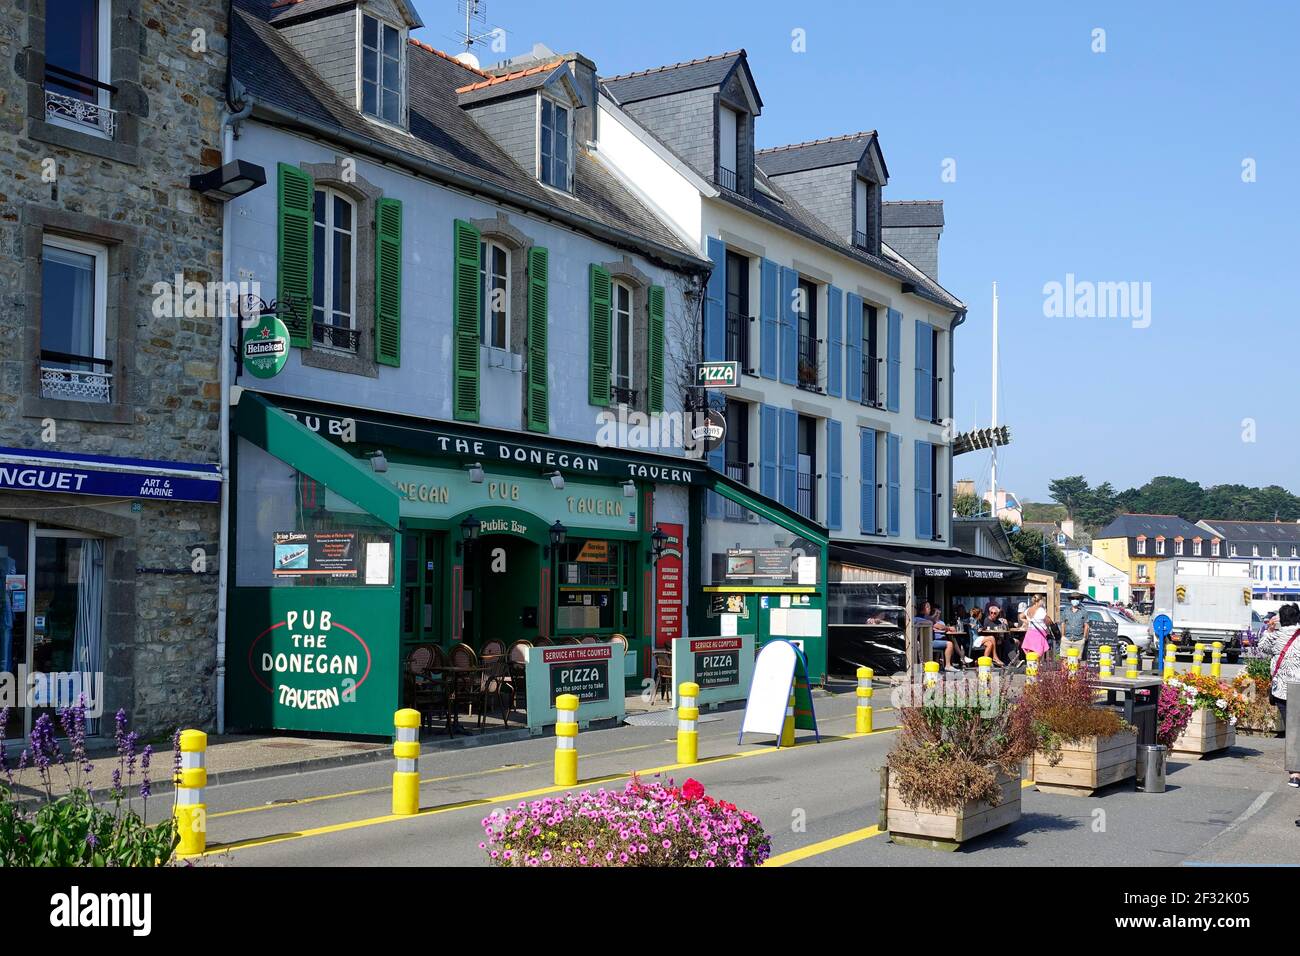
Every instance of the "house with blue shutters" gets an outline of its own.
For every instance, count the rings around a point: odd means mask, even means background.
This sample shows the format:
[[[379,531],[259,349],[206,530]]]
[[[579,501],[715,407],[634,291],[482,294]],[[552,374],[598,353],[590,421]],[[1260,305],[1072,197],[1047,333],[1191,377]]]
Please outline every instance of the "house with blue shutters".
[[[738,361],[742,372],[739,387],[713,393],[713,403],[726,411],[726,444],[709,456],[710,466],[828,527],[832,542],[935,553],[951,552],[951,434],[954,330],[964,321],[966,306],[938,283],[938,240],[943,223],[941,202],[885,202],[889,171],[877,132],[869,131],[759,150],[754,128],[764,106],[745,52],[741,50],[600,80],[597,154],[713,265],[705,295],[700,344],[703,359]],[[737,513],[715,498],[707,512],[714,550],[746,538]]]

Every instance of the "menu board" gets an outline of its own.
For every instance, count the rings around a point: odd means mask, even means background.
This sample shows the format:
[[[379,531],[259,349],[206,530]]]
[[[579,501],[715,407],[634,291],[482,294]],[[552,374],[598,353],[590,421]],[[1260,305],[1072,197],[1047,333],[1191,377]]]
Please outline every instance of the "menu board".
[[[273,575],[280,578],[321,577],[356,579],[359,575],[361,556],[357,531],[333,531],[311,532],[278,532],[273,535],[274,553]]]

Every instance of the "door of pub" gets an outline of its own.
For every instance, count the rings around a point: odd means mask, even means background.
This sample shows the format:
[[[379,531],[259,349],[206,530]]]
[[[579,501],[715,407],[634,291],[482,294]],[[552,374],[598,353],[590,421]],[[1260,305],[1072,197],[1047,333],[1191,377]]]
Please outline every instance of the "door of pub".
[[[401,638],[404,645],[431,644],[444,644],[444,629],[443,604],[448,578],[445,562],[445,533],[420,530],[409,530],[404,533],[402,542],[401,607]]]

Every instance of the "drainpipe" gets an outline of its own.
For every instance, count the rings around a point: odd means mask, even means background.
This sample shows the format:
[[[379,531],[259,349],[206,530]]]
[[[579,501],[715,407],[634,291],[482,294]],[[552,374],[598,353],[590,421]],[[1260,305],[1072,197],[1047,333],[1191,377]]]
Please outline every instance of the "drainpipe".
[[[220,456],[221,490],[219,522],[216,671],[216,733],[225,734],[226,632],[228,581],[229,522],[231,485],[230,476],[230,421],[231,355],[229,351],[232,331],[229,303],[224,291],[230,288],[230,241],[233,199],[222,204],[222,275],[220,359]],[[235,125],[250,115],[253,108],[253,98],[235,81],[228,87],[236,102],[243,101],[237,111],[226,110],[221,129],[223,165],[234,160]]]

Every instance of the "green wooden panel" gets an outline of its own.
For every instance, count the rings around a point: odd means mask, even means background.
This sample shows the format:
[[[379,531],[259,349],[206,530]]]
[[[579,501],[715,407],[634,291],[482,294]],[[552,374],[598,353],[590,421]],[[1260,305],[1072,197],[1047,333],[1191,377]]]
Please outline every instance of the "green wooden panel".
[[[453,413],[456,420],[478,422],[480,403],[479,357],[481,304],[480,295],[480,231],[467,221],[455,220],[454,227],[453,297]]]
[[[400,366],[402,259],[402,206],[399,200],[381,197],[376,203],[376,306],[374,344],[376,363],[394,366]]]
[[[589,377],[589,400],[592,405],[605,406],[610,405],[612,325],[611,306],[611,279],[608,271],[593,263],[590,268]]]
[[[664,408],[664,327],[665,293],[663,286],[651,286],[648,295],[649,326],[648,373],[648,404],[650,413],[662,412]]]
[[[290,332],[291,346],[311,348],[313,266],[313,209],[314,181],[310,175],[291,165],[280,162],[278,166],[277,300],[280,305],[279,316]]]
[[[546,433],[549,428],[548,347],[548,249],[535,245],[528,252],[528,293],[526,399],[526,426],[531,431]]]

